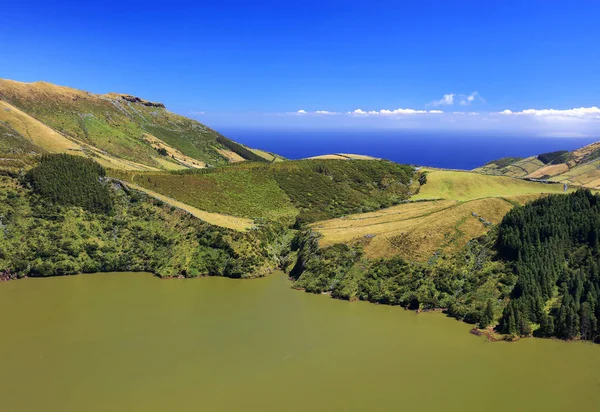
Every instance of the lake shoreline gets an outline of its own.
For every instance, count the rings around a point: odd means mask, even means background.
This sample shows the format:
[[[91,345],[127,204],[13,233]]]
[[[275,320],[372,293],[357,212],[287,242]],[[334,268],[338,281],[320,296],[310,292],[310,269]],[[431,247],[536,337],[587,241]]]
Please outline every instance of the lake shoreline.
[[[558,341],[568,343],[583,341],[580,339],[565,340],[554,337],[544,338],[546,337],[529,336],[523,337],[501,334],[497,332],[491,327],[480,329],[475,326],[469,330],[469,333],[478,337],[485,337],[488,342],[516,342],[523,339],[534,339]],[[121,272],[125,273],[148,274],[155,278],[162,280],[185,279],[218,278],[222,278],[238,280],[250,280],[268,277],[279,270],[270,270],[268,274],[263,274],[255,276],[241,277],[231,277],[215,275],[193,276],[195,277],[187,276],[181,274],[177,276],[162,277],[157,274],[150,271],[123,271]],[[121,271],[83,272],[73,274],[69,274],[46,276],[25,276],[19,277],[15,274],[9,271],[0,272],[0,283],[25,279],[39,279],[58,278],[85,275],[100,275],[108,273],[117,273]],[[332,296],[331,292],[324,292],[314,295],[324,295],[330,297],[328,298],[350,303],[357,302],[363,302],[379,306],[397,307],[409,312],[413,312],[417,315],[424,313],[433,313],[446,314],[446,308],[422,309],[412,309],[398,305],[393,305],[367,301],[359,299],[342,299]],[[303,288],[296,288],[290,284],[291,289],[297,292],[310,293]],[[288,281],[292,282],[295,280],[288,276],[284,271],[280,270]],[[462,323],[469,324],[468,322],[454,318],[450,316],[446,316],[447,319],[453,319]]]

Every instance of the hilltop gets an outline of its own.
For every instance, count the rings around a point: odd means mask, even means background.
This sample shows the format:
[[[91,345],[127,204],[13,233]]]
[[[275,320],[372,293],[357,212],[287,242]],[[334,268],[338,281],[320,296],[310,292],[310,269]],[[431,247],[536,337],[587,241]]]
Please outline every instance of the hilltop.
[[[570,152],[565,150],[546,153],[526,158],[517,158],[511,157],[494,160],[474,170],[479,173],[512,177],[560,182],[592,189],[600,189],[600,141]]]
[[[273,154],[248,148],[229,139],[195,120],[168,111],[164,104],[121,93],[97,94],[45,82],[25,83],[0,78],[0,154],[5,158],[20,158],[26,155],[48,153],[65,153],[90,157],[107,168],[133,170],[176,170],[192,168],[201,168],[248,160],[262,162],[270,162],[280,158]]]

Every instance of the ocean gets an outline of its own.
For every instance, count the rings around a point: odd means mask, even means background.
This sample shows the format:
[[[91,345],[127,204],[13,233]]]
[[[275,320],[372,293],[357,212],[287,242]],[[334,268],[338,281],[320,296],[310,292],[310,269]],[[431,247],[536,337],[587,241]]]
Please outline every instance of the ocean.
[[[469,133],[418,132],[391,130],[287,130],[234,129],[218,128],[219,132],[250,147],[271,151],[290,159],[298,159],[317,155],[335,153],[352,153],[369,155],[387,159],[401,163],[444,168],[473,169],[495,159],[510,156],[525,157],[558,150],[574,150],[600,139],[600,137],[570,138],[519,136],[510,135],[504,136]]]

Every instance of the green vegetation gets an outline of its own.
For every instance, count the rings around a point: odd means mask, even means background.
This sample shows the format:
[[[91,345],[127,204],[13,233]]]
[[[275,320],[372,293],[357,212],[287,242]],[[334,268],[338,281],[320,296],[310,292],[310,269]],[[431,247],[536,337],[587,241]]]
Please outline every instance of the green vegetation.
[[[525,336],[533,332],[540,336],[555,336],[565,339],[581,338],[587,340],[597,340],[600,336],[600,252],[600,196],[592,194],[588,191],[580,190],[568,196],[552,196],[538,200],[524,207],[515,208],[508,213],[499,227],[498,248],[502,257],[511,263],[518,278],[511,300],[504,311],[500,327],[504,333]]]
[[[223,136],[218,135],[216,139],[218,143],[222,144],[224,146],[228,149],[241,156],[245,159],[257,162],[263,162],[268,161],[263,157],[258,155],[252,151],[241,145]]]
[[[489,166],[493,165],[499,168],[503,168],[506,167],[523,159],[522,157],[505,157],[500,159],[499,159],[488,162],[485,166]]]
[[[409,191],[408,186],[415,170],[411,167],[384,161],[304,160],[291,162],[263,163],[246,163],[217,168],[163,173],[144,173],[121,171],[110,171],[111,175],[173,198],[203,210],[250,218],[264,218],[292,223],[296,217],[298,224],[354,213],[375,210],[393,205],[407,198]]]
[[[301,232],[295,242],[297,261],[290,273],[295,280],[295,287],[314,293],[330,292],[333,297],[352,300],[356,299],[402,306],[413,309],[443,309],[450,316],[484,327],[497,325],[497,331],[512,336],[537,336],[600,341],[600,197],[587,190],[579,190],[569,195],[552,195],[515,208],[508,212],[500,224],[485,235],[469,241],[461,251],[452,255],[435,254],[426,262],[408,261],[397,255],[385,258],[369,259],[365,257],[360,243],[351,246],[340,243],[320,248],[318,235],[311,231]]]
[[[87,160],[60,155],[46,158],[31,173],[31,178],[40,189],[35,191],[28,188],[26,182],[10,176],[0,176],[0,272],[3,278],[27,276],[49,276],[102,271],[149,271],[163,277],[182,276],[191,277],[209,275],[236,277],[262,276],[278,265],[278,258],[285,246],[275,247],[271,245],[288,243],[278,240],[282,229],[276,225],[264,225],[259,229],[243,233],[209,225],[183,211],[166,205],[139,192],[127,190],[117,183],[101,187],[109,192],[112,213],[97,213],[98,209],[105,211],[103,198],[94,190],[83,190],[85,182],[95,174],[101,174],[99,167]],[[71,169],[77,170],[87,177],[78,181],[65,183],[68,173],[56,173],[58,165],[67,166]],[[57,197],[56,188],[68,190]],[[45,172],[50,172],[43,180],[38,180]],[[74,189],[67,189],[68,184],[73,184]]]
[[[502,176],[493,176],[469,172],[438,170],[427,171],[427,184],[423,186],[418,194],[412,199],[440,199],[469,200],[487,197],[502,197],[541,193],[562,193],[563,189],[563,184],[547,184],[543,185],[534,182]]]
[[[78,206],[89,211],[109,213],[112,208],[112,202],[105,176],[105,169],[91,159],[63,154],[43,155],[40,164],[28,172],[26,176],[27,181],[35,192],[39,194],[41,198],[53,204],[64,206]]]
[[[557,151],[541,154],[537,156],[538,160],[545,164],[556,164],[565,163],[571,159],[571,154],[565,150],[560,150],[562,151]]]
[[[263,158],[196,121],[170,112],[160,103],[151,102],[132,96],[113,93],[105,95],[97,95],[44,82],[30,83],[23,83],[0,79],[0,100],[25,113],[20,117],[29,115],[34,122],[40,121],[45,127],[48,140],[69,138],[73,146],[79,146],[88,152],[93,149],[98,149],[114,157],[158,169],[163,169],[162,163],[155,158],[157,154],[154,145],[157,140],[191,158],[211,165],[226,164],[229,160],[217,150],[231,148],[245,159],[264,161]],[[12,110],[9,106],[3,110]],[[4,134],[0,126],[0,135]],[[11,118],[15,123],[17,118]]]
[[[0,121],[0,155],[5,156],[25,155],[35,153],[44,153],[43,149],[38,148],[10,126],[8,123]]]
[[[398,256],[382,259],[364,259],[360,248],[352,248],[342,243],[324,248],[318,248],[318,237],[315,233],[308,231],[299,234],[295,244],[298,249],[296,266],[290,272],[295,281],[294,286],[313,293],[330,292],[334,298],[365,301],[402,306],[417,310],[445,309],[450,316],[472,323],[490,324],[490,313],[499,313],[511,291],[516,279],[505,267],[502,262],[494,261],[493,234],[470,241],[464,249],[450,260],[431,261],[427,263],[409,262]]]

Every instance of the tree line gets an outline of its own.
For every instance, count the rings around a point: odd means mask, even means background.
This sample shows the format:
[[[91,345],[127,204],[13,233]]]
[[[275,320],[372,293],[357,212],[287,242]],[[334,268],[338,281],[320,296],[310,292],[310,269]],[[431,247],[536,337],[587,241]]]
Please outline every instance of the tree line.
[[[502,332],[514,335],[556,336],[563,339],[598,340],[600,329],[600,256],[599,251],[600,223],[600,196],[593,194],[588,190],[579,190],[573,194],[549,196],[510,211],[504,218],[499,227],[497,246],[500,256],[510,263],[518,278],[509,303],[504,311],[499,327]]]

